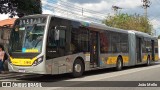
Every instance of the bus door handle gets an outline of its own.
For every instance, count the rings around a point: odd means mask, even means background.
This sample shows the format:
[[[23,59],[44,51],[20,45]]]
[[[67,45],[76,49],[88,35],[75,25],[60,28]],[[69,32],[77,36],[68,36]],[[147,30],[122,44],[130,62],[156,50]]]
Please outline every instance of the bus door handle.
[[[58,51],[56,51],[47,51],[50,53],[54,53]]]

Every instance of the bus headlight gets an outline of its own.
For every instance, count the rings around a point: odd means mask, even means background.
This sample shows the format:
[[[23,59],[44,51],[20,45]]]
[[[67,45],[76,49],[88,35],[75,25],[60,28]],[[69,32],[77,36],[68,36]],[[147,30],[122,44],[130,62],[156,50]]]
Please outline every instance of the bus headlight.
[[[35,66],[41,63],[42,61],[43,63],[43,57],[42,57],[38,58],[38,59],[34,61],[33,66]]]

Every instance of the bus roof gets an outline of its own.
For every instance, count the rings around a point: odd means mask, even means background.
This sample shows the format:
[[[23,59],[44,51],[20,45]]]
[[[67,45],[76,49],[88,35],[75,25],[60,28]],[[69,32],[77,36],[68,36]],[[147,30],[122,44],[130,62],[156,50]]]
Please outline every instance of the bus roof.
[[[18,19],[24,18],[37,17],[41,17],[51,15],[49,14],[35,14],[33,15],[28,15],[20,18]]]
[[[95,29],[102,30],[107,30],[117,32],[124,33],[128,33],[128,31],[126,30],[115,28],[107,26],[104,24],[97,23],[86,21],[73,19],[59,16],[54,15],[50,15],[52,16],[65,19],[79,22],[83,24],[84,23],[86,23],[89,24],[85,27],[97,28]]]
[[[22,17],[23,18],[36,17],[49,16],[56,17],[69,20],[74,21],[76,21],[81,23],[85,23],[89,24],[85,27],[97,28],[95,29],[101,30],[105,30],[117,32],[124,33],[128,33],[130,31],[134,33],[139,36],[150,37],[154,38],[152,36],[146,33],[140,32],[141,31],[130,30],[126,30],[112,27],[107,26],[104,24],[96,23],[82,20],[78,20],[64,17],[50,14],[36,14],[34,15],[30,15]]]
[[[107,26],[108,25],[95,23],[90,23],[90,27],[97,28],[99,29],[111,31],[123,33],[128,33],[128,31],[123,29],[116,28]]]
[[[152,38],[150,37],[154,38],[152,36],[146,33],[134,30],[129,30],[133,32],[138,36],[148,37]]]

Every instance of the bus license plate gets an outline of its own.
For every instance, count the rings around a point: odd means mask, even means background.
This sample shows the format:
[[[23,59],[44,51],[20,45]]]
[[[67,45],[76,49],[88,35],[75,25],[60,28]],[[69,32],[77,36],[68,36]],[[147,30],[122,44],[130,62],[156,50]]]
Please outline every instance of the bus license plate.
[[[25,70],[23,69],[19,69],[19,72],[25,72]]]

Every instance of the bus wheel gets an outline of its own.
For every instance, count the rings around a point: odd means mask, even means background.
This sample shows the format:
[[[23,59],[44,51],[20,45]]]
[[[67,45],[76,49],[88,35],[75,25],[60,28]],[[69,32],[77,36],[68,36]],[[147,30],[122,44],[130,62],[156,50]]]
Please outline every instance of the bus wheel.
[[[148,56],[147,61],[147,65],[148,67],[151,63],[150,62],[150,58]]]
[[[122,58],[120,57],[118,57],[116,65],[116,70],[118,70],[118,71],[122,70],[123,65]]]
[[[84,71],[84,65],[80,59],[76,59],[73,65],[73,69],[72,76],[74,77],[78,77],[82,76],[82,75]]]

